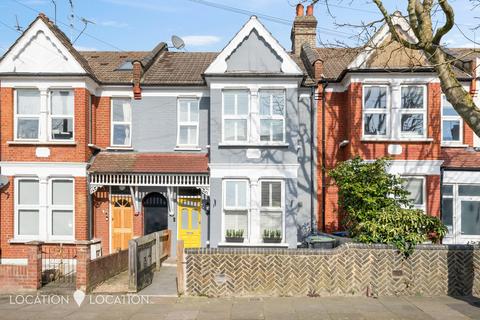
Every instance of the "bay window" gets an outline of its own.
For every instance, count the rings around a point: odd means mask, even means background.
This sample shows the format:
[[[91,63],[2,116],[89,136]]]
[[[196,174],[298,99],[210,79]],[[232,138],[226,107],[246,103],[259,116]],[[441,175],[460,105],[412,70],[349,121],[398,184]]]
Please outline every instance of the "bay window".
[[[249,220],[249,206],[248,193],[249,189],[247,180],[225,180],[223,188],[224,190],[224,203],[223,207],[224,213],[224,237],[227,230],[243,231],[243,236],[246,240],[248,238]]]
[[[407,85],[401,87],[401,136],[414,136],[423,137],[426,132],[426,109],[425,87],[420,85]]]
[[[283,235],[283,211],[284,213],[283,204],[283,181],[265,181],[261,181],[261,195],[260,218],[260,228],[262,233],[266,230],[278,231]]]
[[[285,127],[285,108],[286,104],[285,97],[285,92],[282,90],[262,90],[259,92],[260,110],[260,141],[277,142],[284,142],[285,138],[284,135]]]
[[[415,208],[420,209],[425,211],[426,207],[425,190],[425,177],[419,177],[407,176],[405,177],[401,177],[405,180],[403,185],[405,190],[409,192],[408,198],[412,203]]]
[[[442,122],[441,126],[442,132],[442,143],[447,144],[458,144],[462,143],[463,137],[463,121],[450,102],[446,98],[446,96],[442,94]]]
[[[248,91],[244,90],[243,91],[229,90],[223,91],[223,141],[228,142],[246,142],[248,139],[249,103],[250,96]]]
[[[119,147],[131,147],[131,103],[130,98],[112,98],[111,135],[111,145]]]
[[[73,140],[74,124],[74,95],[72,90],[54,90],[50,92],[50,108],[51,112],[50,119],[51,140]]]
[[[40,95],[40,91],[36,89],[17,89],[16,92],[15,125],[16,132],[15,137],[19,140],[39,140],[40,124],[40,106],[41,102]]]
[[[16,185],[17,194],[16,199],[16,211],[17,221],[16,225],[17,229],[16,233],[20,236],[28,238],[34,238],[40,236],[39,227],[40,218],[39,205],[39,181],[36,179],[18,179]]]
[[[198,146],[199,132],[199,104],[198,100],[194,99],[180,99],[178,102],[178,122],[177,145],[180,146]]]
[[[389,121],[388,96],[388,86],[363,86],[363,107],[364,113],[363,120],[364,136],[386,136],[388,131]]]

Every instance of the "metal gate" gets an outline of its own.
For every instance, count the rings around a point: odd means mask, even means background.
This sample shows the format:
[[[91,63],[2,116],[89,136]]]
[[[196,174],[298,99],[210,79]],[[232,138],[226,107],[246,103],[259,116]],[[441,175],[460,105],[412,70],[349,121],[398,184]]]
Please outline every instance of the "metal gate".
[[[47,286],[64,287],[75,287],[76,283],[76,260],[77,256],[75,247],[60,245],[59,246],[45,247],[42,248],[42,286],[49,285]]]

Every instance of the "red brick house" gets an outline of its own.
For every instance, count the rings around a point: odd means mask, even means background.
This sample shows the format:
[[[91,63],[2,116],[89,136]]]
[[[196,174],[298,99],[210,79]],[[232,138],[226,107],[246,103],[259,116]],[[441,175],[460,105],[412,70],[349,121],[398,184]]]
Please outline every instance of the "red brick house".
[[[327,172],[340,162],[359,156],[367,161],[389,156],[392,160],[390,171],[407,179],[406,185],[417,208],[423,209],[427,214],[440,217],[450,230],[444,243],[464,243],[480,240],[480,152],[476,152],[480,144],[480,140],[458,115],[442,93],[439,80],[431,66],[422,54],[402,48],[391,39],[387,26],[383,26],[374,36],[366,48],[317,48],[307,44],[292,49],[299,51],[312,76],[318,80],[317,113],[317,162],[318,228],[327,231],[341,230],[341,213],[338,207],[338,191]],[[480,103],[477,90],[479,53],[468,49],[447,49],[454,61],[453,68],[455,74],[466,90]],[[316,21],[307,20],[301,13],[295,20],[295,24],[302,24],[311,37],[315,37]],[[403,18],[395,15],[394,22],[407,35],[409,28]]]

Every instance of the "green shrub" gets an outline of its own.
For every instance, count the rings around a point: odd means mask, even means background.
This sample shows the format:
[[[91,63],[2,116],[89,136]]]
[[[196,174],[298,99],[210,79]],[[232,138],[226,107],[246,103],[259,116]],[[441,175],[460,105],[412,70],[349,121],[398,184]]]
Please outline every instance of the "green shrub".
[[[438,218],[426,215],[423,211],[414,208],[408,197],[408,192],[402,188],[403,178],[385,172],[389,164],[389,159],[384,158],[371,162],[366,162],[358,157],[351,160],[340,163],[337,167],[330,171],[329,175],[334,179],[339,188],[339,204],[345,211],[344,224],[351,236],[359,242],[368,243],[382,243],[395,245],[401,252],[407,256],[411,254],[415,245],[426,241],[439,242],[447,232],[446,228]]]
[[[281,230],[275,229],[265,229],[263,232],[263,239],[275,239],[277,240],[282,238],[282,235]]]
[[[229,238],[243,238],[244,232],[244,230],[243,229],[237,230],[232,229],[228,229],[227,231],[226,229],[226,237]]]

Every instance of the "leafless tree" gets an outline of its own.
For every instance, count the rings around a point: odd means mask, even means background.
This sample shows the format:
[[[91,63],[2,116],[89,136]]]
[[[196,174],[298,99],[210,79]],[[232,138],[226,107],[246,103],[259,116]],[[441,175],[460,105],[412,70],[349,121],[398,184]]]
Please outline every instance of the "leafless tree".
[[[453,65],[459,58],[452,55],[441,45],[442,41],[455,25],[455,14],[454,9],[448,0],[405,0],[406,10],[405,19],[414,35],[413,39],[407,37],[396,27],[393,14],[387,10],[382,0],[371,0],[377,7],[383,19],[362,25],[363,29],[366,30],[378,23],[386,23],[391,33],[391,41],[395,42],[413,57],[413,52],[421,52],[438,75],[442,89],[448,100],[459,114],[478,136],[480,136],[480,111],[469,92],[465,90],[454,74]],[[314,5],[321,1],[328,6],[332,0],[304,0]],[[442,24],[438,28],[434,23],[434,17],[442,16]],[[470,0],[474,7],[480,7],[480,0]],[[363,30],[362,34],[372,35]]]

